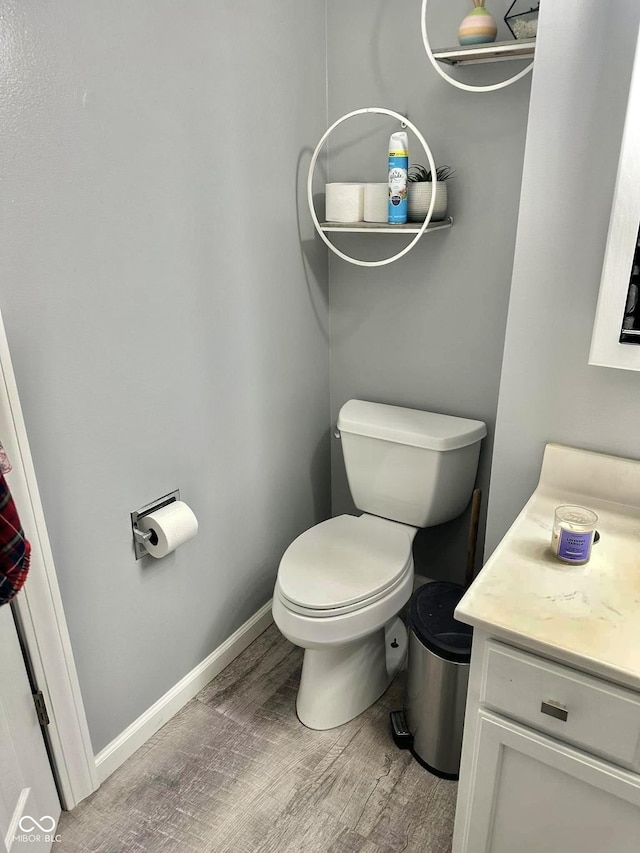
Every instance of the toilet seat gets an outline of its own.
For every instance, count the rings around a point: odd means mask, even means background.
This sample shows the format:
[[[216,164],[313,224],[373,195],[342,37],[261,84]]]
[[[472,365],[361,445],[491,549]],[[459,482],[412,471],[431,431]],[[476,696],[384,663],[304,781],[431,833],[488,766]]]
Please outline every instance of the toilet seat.
[[[288,609],[306,616],[326,617],[339,615],[363,608],[390,593],[405,580],[407,573],[413,571],[412,544],[414,528],[392,521],[365,514],[361,516],[342,515],[321,523],[301,534],[289,547],[282,558],[278,573],[277,592],[282,602]]]
[[[275,595],[290,612],[315,619],[338,616],[347,615],[355,611],[360,611],[388,596],[392,596],[394,592],[404,584],[407,575],[411,573],[412,561],[405,571],[392,587],[383,590],[359,602],[340,607],[330,608],[312,608],[297,604],[289,600],[282,592],[278,584],[276,584]]]

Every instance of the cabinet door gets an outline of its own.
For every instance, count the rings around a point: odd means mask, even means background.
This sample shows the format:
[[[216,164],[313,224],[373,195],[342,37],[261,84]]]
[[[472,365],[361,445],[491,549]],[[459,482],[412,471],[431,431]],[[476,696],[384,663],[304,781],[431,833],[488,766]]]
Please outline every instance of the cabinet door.
[[[618,853],[637,853],[640,848],[640,776],[614,767],[485,711],[479,711],[471,801],[462,849],[467,853],[600,853],[607,851]]]

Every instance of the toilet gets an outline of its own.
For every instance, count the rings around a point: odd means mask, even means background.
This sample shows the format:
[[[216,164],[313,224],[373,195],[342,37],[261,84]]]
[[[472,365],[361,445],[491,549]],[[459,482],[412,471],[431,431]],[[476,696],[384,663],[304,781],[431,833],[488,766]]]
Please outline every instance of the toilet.
[[[359,400],[350,400],[341,407],[337,423],[349,486],[355,505],[363,515],[338,515],[311,528],[293,540],[280,561],[272,605],[274,621],[285,638],[305,650],[296,707],[299,720],[310,729],[325,730],[342,725],[364,711],[381,696],[405,661],[408,633],[398,615],[412,594],[414,574],[412,543],[418,529],[443,523],[460,515],[468,504],[475,482],[481,441],[486,434],[486,425],[480,421]]]

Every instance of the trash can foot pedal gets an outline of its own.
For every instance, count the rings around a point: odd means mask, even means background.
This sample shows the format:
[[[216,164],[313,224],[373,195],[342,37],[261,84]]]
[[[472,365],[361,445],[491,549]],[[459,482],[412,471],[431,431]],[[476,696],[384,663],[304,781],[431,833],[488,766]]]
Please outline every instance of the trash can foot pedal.
[[[393,739],[397,746],[402,749],[407,749],[411,748],[413,741],[413,736],[409,730],[405,712],[404,710],[390,712],[390,717]]]

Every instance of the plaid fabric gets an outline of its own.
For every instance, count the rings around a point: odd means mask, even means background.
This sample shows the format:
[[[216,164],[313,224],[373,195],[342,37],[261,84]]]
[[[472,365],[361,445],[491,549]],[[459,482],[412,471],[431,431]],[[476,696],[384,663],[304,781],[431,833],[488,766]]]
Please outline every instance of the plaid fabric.
[[[23,533],[15,506],[4,475],[0,473],[0,605],[6,604],[19,592],[25,581],[28,573],[31,548]]]
[[[12,469],[12,467],[6,452],[0,442],[0,471],[3,475],[9,473]]]

